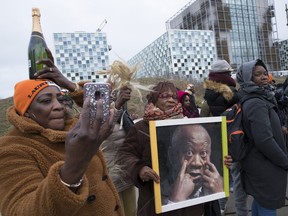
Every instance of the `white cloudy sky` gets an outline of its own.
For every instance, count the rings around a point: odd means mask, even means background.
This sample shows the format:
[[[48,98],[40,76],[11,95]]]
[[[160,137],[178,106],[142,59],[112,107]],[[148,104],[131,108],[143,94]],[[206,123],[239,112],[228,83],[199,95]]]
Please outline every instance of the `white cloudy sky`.
[[[164,33],[166,29],[165,22],[191,0],[96,0],[9,0],[1,2],[0,27],[1,31],[0,38],[0,98],[12,97],[14,84],[20,80],[28,78],[28,69],[27,50],[31,32],[32,24],[32,20],[31,13],[32,7],[39,7],[42,15],[41,20],[42,28],[47,44],[54,54],[53,32],[73,32],[78,31],[95,32],[105,18],[108,22],[102,31],[107,33],[108,42],[112,47],[110,58],[111,63],[117,59],[127,60],[140,51]],[[288,4],[288,0],[275,0],[278,26],[279,39],[288,39],[288,27],[286,24],[285,4]]]

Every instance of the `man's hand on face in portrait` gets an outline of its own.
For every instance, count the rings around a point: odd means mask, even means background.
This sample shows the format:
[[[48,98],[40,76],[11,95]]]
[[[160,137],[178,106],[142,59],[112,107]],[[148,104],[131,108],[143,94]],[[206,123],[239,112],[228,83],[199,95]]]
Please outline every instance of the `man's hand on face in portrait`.
[[[215,165],[208,161],[207,162],[207,163],[203,178],[203,186],[208,189],[211,193],[223,192],[223,180],[219,173],[218,172],[215,166]]]
[[[193,192],[195,188],[195,185],[194,180],[199,180],[203,177],[200,175],[194,177],[188,173],[186,173],[186,169],[188,161],[186,160],[184,160],[178,176],[174,184],[174,186],[170,200],[173,202],[178,202],[183,201],[188,199],[189,197]]]

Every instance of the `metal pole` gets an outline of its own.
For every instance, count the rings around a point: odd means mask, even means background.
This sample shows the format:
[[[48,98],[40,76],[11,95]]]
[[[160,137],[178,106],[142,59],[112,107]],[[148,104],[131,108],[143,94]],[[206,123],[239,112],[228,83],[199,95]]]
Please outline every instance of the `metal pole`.
[[[286,14],[287,24],[286,24],[288,27],[288,11],[287,4],[285,4],[285,10]]]

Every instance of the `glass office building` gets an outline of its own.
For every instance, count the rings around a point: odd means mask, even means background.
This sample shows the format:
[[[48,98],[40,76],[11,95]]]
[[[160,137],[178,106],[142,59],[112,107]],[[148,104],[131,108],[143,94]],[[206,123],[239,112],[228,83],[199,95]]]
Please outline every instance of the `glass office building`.
[[[234,68],[237,68],[241,63],[253,60],[259,58],[265,62],[270,70],[278,70],[280,67],[276,42],[278,38],[277,28],[273,0],[194,0],[190,2],[166,22],[166,28],[171,29],[213,30],[214,31],[217,50],[217,59],[224,59],[231,63]]]
[[[60,70],[69,80],[74,81],[86,80],[97,81],[106,81],[106,75],[99,75],[95,72],[102,70],[106,70],[109,65],[109,47],[107,41],[106,33],[100,32],[93,33],[79,32],[73,33],[54,33],[55,57],[56,63]]]
[[[279,54],[281,69],[284,70],[288,70],[288,60],[287,62],[288,56],[288,40],[281,40],[283,41],[279,41]]]
[[[137,77],[164,77],[173,78],[173,76],[179,77],[190,80],[194,79],[200,81],[207,77],[212,64],[216,59],[216,49],[214,35],[212,31],[202,30],[182,30],[172,29],[174,30],[169,30],[133,57],[128,62],[130,66],[138,65],[139,69],[137,72]]]

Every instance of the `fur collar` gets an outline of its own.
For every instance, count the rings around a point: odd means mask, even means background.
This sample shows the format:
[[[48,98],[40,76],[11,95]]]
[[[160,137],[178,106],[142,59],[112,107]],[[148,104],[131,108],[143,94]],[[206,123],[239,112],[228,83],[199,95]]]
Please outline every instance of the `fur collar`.
[[[16,111],[14,107],[15,106],[12,106],[8,108],[7,113],[7,117],[10,123],[24,135],[22,136],[29,136],[38,135],[42,136],[46,138],[50,141],[54,143],[60,142],[64,142],[67,135],[68,130],[74,125],[75,125],[78,119],[71,119],[66,121],[65,128],[63,131],[60,131],[49,129],[44,128],[41,126],[36,122],[29,118],[23,116],[19,116]],[[13,131],[10,132],[13,133]]]
[[[223,95],[224,98],[228,101],[230,101],[233,97],[234,94],[230,87],[228,85],[220,83],[210,80],[205,80],[203,85],[205,89],[209,89],[213,91],[217,92]]]

